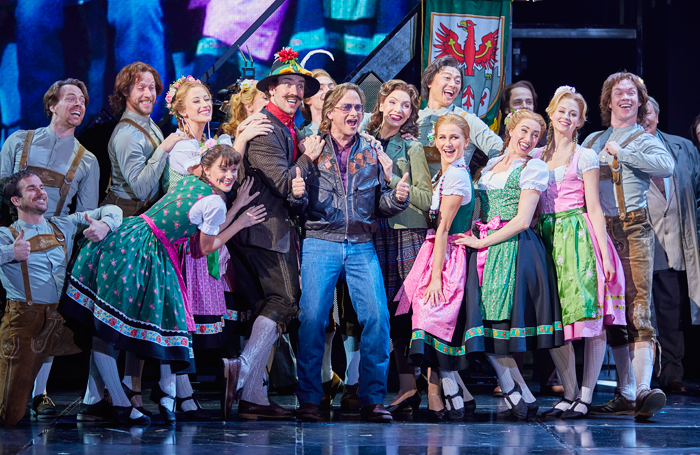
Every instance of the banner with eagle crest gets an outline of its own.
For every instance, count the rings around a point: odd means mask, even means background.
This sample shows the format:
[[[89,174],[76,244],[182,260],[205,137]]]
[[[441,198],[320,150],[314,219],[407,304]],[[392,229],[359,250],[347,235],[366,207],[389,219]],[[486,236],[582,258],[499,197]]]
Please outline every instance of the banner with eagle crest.
[[[423,58],[423,69],[435,59],[450,55],[459,61],[463,77],[463,87],[461,95],[457,97],[455,104],[468,112],[476,114],[488,125],[497,132],[500,120],[498,116],[501,91],[504,84],[505,62],[509,31],[511,0],[427,0]]]

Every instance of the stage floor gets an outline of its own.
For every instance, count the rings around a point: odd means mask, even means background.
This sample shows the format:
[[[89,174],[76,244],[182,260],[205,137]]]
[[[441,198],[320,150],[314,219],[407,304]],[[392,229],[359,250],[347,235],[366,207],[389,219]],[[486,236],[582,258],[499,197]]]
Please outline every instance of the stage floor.
[[[582,454],[594,451],[603,454],[683,454],[700,453],[700,397],[669,396],[666,408],[649,422],[637,423],[631,416],[595,417],[577,421],[550,420],[539,418],[529,422],[498,420],[497,413],[505,409],[501,399],[494,399],[485,391],[475,394],[478,406],[476,414],[463,422],[430,423],[427,414],[427,398],[424,398],[419,415],[396,420],[390,424],[373,424],[361,422],[359,415],[346,415],[337,410],[329,414],[326,421],[312,424],[292,422],[239,422],[235,411],[228,422],[220,421],[219,396],[214,393],[200,393],[200,402],[212,415],[212,421],[178,422],[174,428],[164,426],[153,403],[147,402],[146,407],[156,413],[152,424],[146,428],[132,428],[103,424],[88,424],[75,421],[79,403],[76,391],[51,394],[61,414],[55,421],[31,422],[26,418],[15,428],[0,428],[0,455],[15,454],[99,454],[110,455],[155,454],[200,455],[216,453],[267,454],[276,455],[293,454],[442,454],[468,453],[473,454]],[[291,396],[272,397],[285,407],[294,407],[297,401]],[[538,396],[541,411],[554,405],[558,399]],[[593,403],[602,403],[613,396],[609,393],[596,393]],[[386,404],[390,402],[394,395],[387,397]]]

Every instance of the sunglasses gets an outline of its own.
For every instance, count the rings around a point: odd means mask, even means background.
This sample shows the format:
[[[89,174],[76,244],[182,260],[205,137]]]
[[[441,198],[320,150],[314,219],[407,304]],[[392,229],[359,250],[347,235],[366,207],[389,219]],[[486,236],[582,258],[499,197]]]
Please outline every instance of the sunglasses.
[[[360,114],[364,112],[364,108],[363,104],[352,104],[346,103],[335,107],[334,109],[337,109],[344,113],[350,113],[353,108],[354,108],[357,113]]]

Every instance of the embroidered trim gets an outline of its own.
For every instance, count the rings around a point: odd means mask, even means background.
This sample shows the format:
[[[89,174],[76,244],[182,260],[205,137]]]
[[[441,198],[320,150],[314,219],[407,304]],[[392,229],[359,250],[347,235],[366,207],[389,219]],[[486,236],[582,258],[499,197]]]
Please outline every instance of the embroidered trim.
[[[81,292],[70,283],[66,290],[66,294],[77,303],[92,313],[95,318],[116,331],[123,336],[153,343],[163,347],[184,347],[191,351],[188,336],[168,336],[162,335],[155,331],[140,329],[131,326],[104,310],[99,306],[90,298]],[[194,354],[190,352],[191,358]]]
[[[545,325],[536,327],[522,328],[513,328],[509,330],[503,330],[488,328],[484,328],[485,336],[496,339],[503,339],[507,340],[513,337],[521,337],[545,335],[553,334],[554,332],[563,330],[561,321],[553,323],[555,325]]]
[[[211,335],[221,333],[223,332],[223,328],[225,323],[222,317],[222,320],[218,322],[214,323],[206,324],[199,324],[195,323],[195,329],[194,333],[198,335]]]
[[[223,320],[238,321],[243,322],[247,321],[251,319],[252,312],[250,310],[246,311],[227,310],[225,314],[222,317]]]
[[[448,345],[440,341],[436,338],[422,330],[414,330],[412,334],[411,341],[416,340],[423,340],[424,343],[432,347],[437,351],[447,355],[458,356],[466,355],[466,350],[464,346],[454,347]],[[470,329],[465,333],[464,342],[466,342],[470,339],[479,336],[484,336],[484,329],[482,326],[476,327]]]

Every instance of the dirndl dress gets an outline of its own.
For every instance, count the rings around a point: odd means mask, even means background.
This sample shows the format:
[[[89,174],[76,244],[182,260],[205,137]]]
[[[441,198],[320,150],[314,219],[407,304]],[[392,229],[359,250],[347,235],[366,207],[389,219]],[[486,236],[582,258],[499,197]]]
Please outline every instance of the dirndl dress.
[[[566,341],[601,335],[605,325],[626,325],[625,306],[625,276],[620,259],[610,237],[606,234],[606,242],[609,255],[615,269],[615,276],[611,282],[606,282],[602,264],[602,255],[594,230],[585,208],[585,190],[582,176],[586,171],[599,168],[598,156],[593,150],[577,146],[569,164],[550,172],[548,187],[541,195],[539,207],[539,231],[548,254],[552,257],[557,276],[559,298],[562,310],[562,320]],[[540,157],[543,149],[537,149],[532,153],[536,157]]]
[[[468,308],[466,295],[471,291],[464,286],[469,274],[468,267],[472,249],[452,243],[458,238],[455,234],[470,230],[474,205],[472,181],[467,166],[461,161],[450,166],[438,181],[431,206],[431,218],[437,218],[442,195],[459,195],[463,197],[463,204],[456,214],[449,231],[442,274],[442,289],[445,300],[433,307],[423,302],[423,296],[432,276],[435,230],[430,230],[402,287],[394,299],[399,302],[396,315],[406,314],[412,309],[412,333],[409,351],[409,363],[415,365],[425,364],[449,371],[458,371],[467,367],[467,353],[483,351],[483,329],[478,308]],[[470,292],[476,293],[476,288]]]
[[[479,308],[482,317],[486,352],[502,355],[561,346],[564,340],[556,278],[551,258],[546,252],[542,240],[529,228],[512,238],[479,251],[471,256],[471,264],[478,272],[468,277],[466,289],[479,288],[478,299],[469,301],[470,306]],[[539,159],[516,159],[511,165],[508,171],[496,174],[491,170],[504,156],[499,156],[489,161],[478,184],[481,207],[481,221],[476,223],[479,237],[483,238],[494,233],[517,215],[521,190],[536,190],[541,192],[546,189],[549,175],[547,165]]]
[[[116,347],[143,356],[168,361],[175,372],[185,370],[193,360],[190,334],[195,328],[189,299],[180,264],[181,251],[187,239],[198,230],[198,225],[190,221],[190,213],[202,199],[212,196],[220,198],[214,189],[194,175],[180,180],[172,189],[142,216],[127,218],[121,226],[98,243],[88,242],[83,245],[67,277],[67,285],[62,300],[62,309],[71,316],[84,324],[97,336]],[[225,205],[221,199],[221,213],[211,219],[225,219]]]

